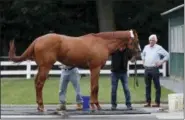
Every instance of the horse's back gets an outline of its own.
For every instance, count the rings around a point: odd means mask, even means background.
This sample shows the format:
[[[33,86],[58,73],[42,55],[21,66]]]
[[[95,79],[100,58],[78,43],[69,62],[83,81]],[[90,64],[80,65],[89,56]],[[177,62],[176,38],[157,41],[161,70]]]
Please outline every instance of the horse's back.
[[[42,58],[38,60],[41,63],[43,63],[43,61],[49,61],[51,58],[53,62],[57,60],[62,62],[66,64],[71,65],[83,66],[83,64],[86,66],[88,66],[89,62],[92,61],[97,62],[97,64],[107,58],[107,52],[103,44],[100,43],[102,42],[97,42],[98,37],[96,37],[91,34],[89,34],[77,37],[73,37],[65,35],[58,34],[52,33],[48,33],[50,34],[47,34],[38,38],[37,43],[35,46],[35,51],[37,58],[43,57]]]

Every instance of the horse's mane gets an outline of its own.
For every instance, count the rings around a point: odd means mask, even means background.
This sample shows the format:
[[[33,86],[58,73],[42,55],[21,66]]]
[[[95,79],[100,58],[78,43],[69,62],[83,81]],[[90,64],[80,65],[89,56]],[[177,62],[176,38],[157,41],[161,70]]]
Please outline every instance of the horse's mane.
[[[129,31],[115,31],[111,32],[107,32],[93,33],[93,35],[104,38],[109,39],[119,39],[128,38],[130,34]]]

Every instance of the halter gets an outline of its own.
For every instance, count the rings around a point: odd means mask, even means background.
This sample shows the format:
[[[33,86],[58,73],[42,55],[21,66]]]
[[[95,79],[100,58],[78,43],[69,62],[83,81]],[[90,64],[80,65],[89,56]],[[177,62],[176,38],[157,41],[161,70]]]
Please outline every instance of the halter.
[[[137,63],[136,65],[137,60],[135,60],[134,65],[134,74],[135,72],[134,81],[134,87],[135,89],[137,85],[138,88],[139,84],[137,76]],[[130,32],[130,36],[132,40],[133,40],[135,36],[134,37],[133,30],[128,31]],[[138,44],[139,52],[141,52],[140,44],[139,46]]]
[[[134,37],[133,30],[128,31],[130,32],[130,35],[133,40],[135,36]]]

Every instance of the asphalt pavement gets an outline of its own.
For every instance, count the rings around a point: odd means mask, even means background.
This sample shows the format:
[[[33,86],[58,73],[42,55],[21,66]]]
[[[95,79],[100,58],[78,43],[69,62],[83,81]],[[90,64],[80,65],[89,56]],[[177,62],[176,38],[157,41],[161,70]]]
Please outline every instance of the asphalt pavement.
[[[137,104],[133,105],[134,110],[126,110],[126,108],[124,104],[118,105],[118,110],[114,111],[110,111],[110,105],[108,104],[104,104],[106,105],[102,105],[103,110],[99,111],[92,112],[88,111],[76,111],[74,105],[67,105],[68,111],[64,112],[56,112],[55,108],[56,110],[57,105],[45,105],[45,112],[41,113],[36,110],[36,105],[1,105],[1,118],[4,120],[62,120],[60,119],[75,120],[77,119],[82,120],[106,120],[155,120],[182,120],[183,116],[183,112],[169,113],[166,110],[167,105],[162,105],[162,107],[160,108],[145,108],[141,107],[144,105],[139,105]]]

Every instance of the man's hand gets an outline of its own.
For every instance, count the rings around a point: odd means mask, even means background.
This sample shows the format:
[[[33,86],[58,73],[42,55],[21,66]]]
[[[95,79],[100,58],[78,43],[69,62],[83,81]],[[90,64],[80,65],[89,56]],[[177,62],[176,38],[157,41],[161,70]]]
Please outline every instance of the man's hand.
[[[161,66],[164,62],[163,61],[159,61],[154,64],[158,67]]]

